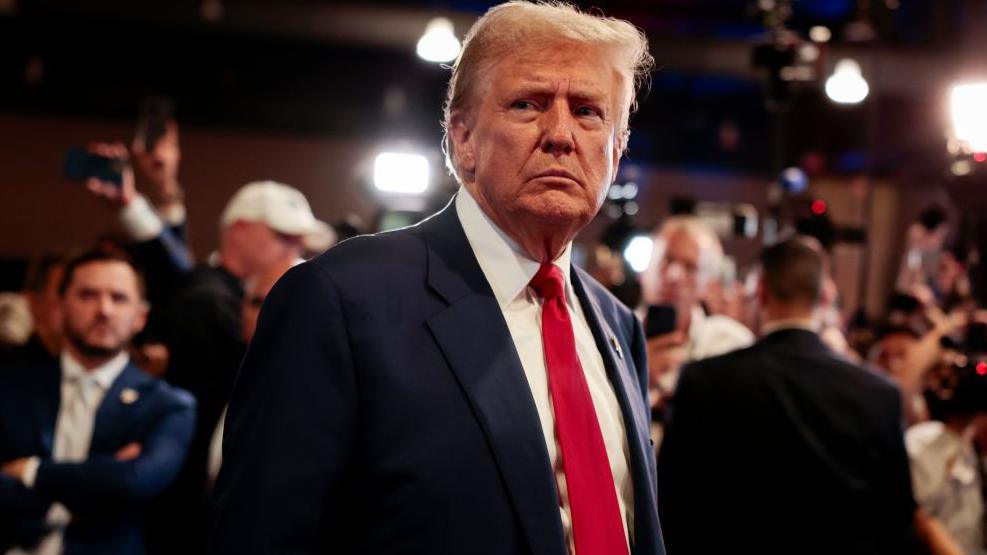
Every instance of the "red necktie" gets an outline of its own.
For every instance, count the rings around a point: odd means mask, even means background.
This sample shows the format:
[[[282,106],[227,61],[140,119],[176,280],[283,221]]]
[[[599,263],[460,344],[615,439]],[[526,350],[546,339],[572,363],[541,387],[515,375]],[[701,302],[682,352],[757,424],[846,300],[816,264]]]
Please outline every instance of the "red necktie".
[[[572,326],[564,297],[564,280],[560,269],[552,264],[544,263],[529,284],[543,298],[542,311],[542,333],[549,388],[554,409],[556,429],[566,481],[571,516],[573,540],[576,555],[619,555],[629,553],[607,453],[589,389],[577,355]]]

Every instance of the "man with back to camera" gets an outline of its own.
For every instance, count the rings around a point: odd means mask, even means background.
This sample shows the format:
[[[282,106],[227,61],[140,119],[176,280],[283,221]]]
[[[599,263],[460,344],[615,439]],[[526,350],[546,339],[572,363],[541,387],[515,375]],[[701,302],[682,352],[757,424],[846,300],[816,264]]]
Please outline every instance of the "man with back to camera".
[[[643,35],[627,22],[584,14],[568,6],[512,2],[493,8],[471,28],[451,78],[445,116],[448,164],[463,186],[448,207],[415,227],[346,241],[321,257],[288,271],[269,295],[240,373],[227,420],[213,550],[217,553],[366,553],[615,555],[664,553],[655,505],[654,464],[648,439],[647,376],[643,337],[636,318],[596,282],[570,264],[572,238],[600,209],[626,143],[636,82],[653,64]]]
[[[189,395],[139,371],[128,358],[130,339],[145,326],[147,312],[142,279],[125,255],[93,249],[67,261],[60,289],[60,305],[64,330],[61,359],[28,362],[0,373],[0,550],[8,554],[103,553],[144,553],[143,520],[145,505],[178,474],[194,428],[194,401]]]
[[[899,554],[912,553],[914,505],[902,432],[902,416],[899,392],[889,381],[847,361],[826,348],[817,334],[813,313],[819,301],[824,268],[822,249],[812,238],[792,238],[765,249],[761,256],[763,274],[759,294],[763,321],[761,341],[749,348],[687,365],[681,373],[659,458],[659,507],[670,551],[697,555],[727,553],[790,554]]]

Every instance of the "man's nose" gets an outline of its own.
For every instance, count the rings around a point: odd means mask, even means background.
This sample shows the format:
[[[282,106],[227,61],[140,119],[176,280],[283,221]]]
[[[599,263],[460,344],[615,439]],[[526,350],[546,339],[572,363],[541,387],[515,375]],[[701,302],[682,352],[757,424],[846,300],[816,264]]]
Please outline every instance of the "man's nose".
[[[112,298],[108,294],[100,297],[98,306],[99,314],[107,316],[113,313],[114,307],[114,303]]]
[[[669,282],[677,282],[683,279],[684,275],[684,269],[681,263],[672,261],[666,266],[665,275],[665,280]]]
[[[572,131],[572,117],[566,102],[555,102],[545,113],[543,117],[544,125],[542,147],[543,151],[554,154],[567,154],[572,152],[574,148],[574,143]]]

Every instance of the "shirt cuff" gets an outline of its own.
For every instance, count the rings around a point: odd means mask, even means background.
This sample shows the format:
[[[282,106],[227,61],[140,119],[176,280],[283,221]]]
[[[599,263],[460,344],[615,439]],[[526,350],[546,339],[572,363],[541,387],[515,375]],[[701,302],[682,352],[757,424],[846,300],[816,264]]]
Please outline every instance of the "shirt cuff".
[[[142,242],[156,238],[163,232],[164,226],[161,217],[157,214],[143,195],[137,195],[132,201],[121,210],[119,216],[122,227],[135,241]]]
[[[39,457],[29,457],[24,465],[20,479],[22,483],[26,488],[31,489],[33,488],[36,481],[38,471],[41,461]]]
[[[172,204],[167,209],[160,212],[162,219],[169,225],[175,227],[179,226],[185,223],[186,219],[186,210],[184,204]]]

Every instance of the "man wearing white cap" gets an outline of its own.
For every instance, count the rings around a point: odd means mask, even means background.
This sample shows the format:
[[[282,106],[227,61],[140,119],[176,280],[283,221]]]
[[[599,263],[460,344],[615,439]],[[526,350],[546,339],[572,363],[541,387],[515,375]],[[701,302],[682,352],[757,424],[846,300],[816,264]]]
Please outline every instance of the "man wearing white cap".
[[[165,377],[170,382],[191,392],[199,402],[196,430],[185,467],[174,489],[163,504],[160,523],[170,525],[151,543],[162,547],[161,553],[187,553],[203,551],[208,517],[205,495],[209,441],[231,393],[237,370],[245,350],[241,329],[242,280],[249,275],[262,274],[285,261],[300,259],[305,252],[321,252],[333,244],[335,236],[328,224],[316,219],[305,196],[295,188],[271,180],[247,183],[233,195],[221,215],[219,247],[208,263],[192,271],[185,285],[176,295],[170,307],[169,368]],[[183,534],[174,534],[175,524],[181,522]]]

